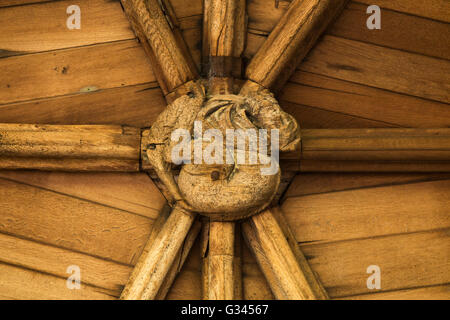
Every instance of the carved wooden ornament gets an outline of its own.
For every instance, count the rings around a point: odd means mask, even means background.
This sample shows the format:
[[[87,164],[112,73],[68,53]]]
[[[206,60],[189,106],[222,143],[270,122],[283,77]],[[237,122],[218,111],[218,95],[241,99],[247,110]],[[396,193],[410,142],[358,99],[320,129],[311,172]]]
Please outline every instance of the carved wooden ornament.
[[[142,132],[138,129],[119,126],[64,126],[0,124],[0,168],[78,171],[116,171],[129,172],[153,169],[163,184],[170,209],[162,212],[153,226],[152,233],[121,295],[121,299],[164,299],[200,231],[202,223],[203,298],[208,299],[241,299],[242,295],[239,230],[253,253],[276,299],[327,299],[328,295],[300,250],[281,212],[270,206],[280,184],[280,168],[277,152],[295,152],[294,171],[365,171],[449,171],[450,129],[393,129],[301,130],[294,118],[282,110],[274,96],[284,84],[297,65],[306,55],[321,34],[345,6],[347,0],[293,0],[285,14],[243,72],[241,57],[245,47],[246,27],[246,0],[204,0],[203,43],[203,79],[199,74],[179,31],[177,22],[168,0],[121,0],[122,4],[134,30],[149,58],[155,75],[168,103],[151,128]],[[253,145],[248,138],[253,133],[259,142]],[[388,167],[381,161],[391,161]],[[248,143],[238,144],[240,138]]]

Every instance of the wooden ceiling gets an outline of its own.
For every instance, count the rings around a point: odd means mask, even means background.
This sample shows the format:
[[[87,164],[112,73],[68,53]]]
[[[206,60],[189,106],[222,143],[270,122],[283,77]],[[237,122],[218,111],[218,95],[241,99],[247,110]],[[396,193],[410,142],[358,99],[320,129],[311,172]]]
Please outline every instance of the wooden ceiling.
[[[449,230],[450,176],[440,174],[308,174],[297,176],[282,200],[282,209],[310,263],[333,298],[449,298]],[[166,201],[146,174],[78,174],[0,171],[0,298],[54,298],[105,299],[118,297],[149,235],[153,222]],[[280,96],[280,101],[285,110],[294,115],[303,128],[422,127],[450,127],[450,2],[443,0],[360,0],[351,3],[293,75]],[[124,124],[148,128],[164,107],[165,102],[144,52],[133,33],[118,1],[98,0],[77,0],[82,12],[82,30],[69,30],[65,27],[66,9],[73,1],[2,0],[0,7],[0,122],[63,124]],[[287,7],[289,1],[249,0],[248,4],[249,24],[246,58],[252,57]],[[170,0],[195,61],[200,65],[202,1]],[[201,295],[199,248],[196,244],[169,294],[169,298],[199,299]],[[250,299],[272,298],[271,293],[254,259],[248,251],[244,249],[243,260],[244,297]],[[366,288],[366,267],[374,263],[382,268],[382,290],[376,294]],[[370,31],[365,27],[366,9],[371,3],[382,6],[382,30]],[[67,265],[81,266],[83,285],[81,290],[66,290]]]

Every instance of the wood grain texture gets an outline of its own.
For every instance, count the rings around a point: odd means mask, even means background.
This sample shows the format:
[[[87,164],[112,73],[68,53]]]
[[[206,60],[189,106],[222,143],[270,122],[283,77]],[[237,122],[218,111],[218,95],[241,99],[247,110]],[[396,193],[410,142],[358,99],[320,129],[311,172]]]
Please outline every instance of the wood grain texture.
[[[150,59],[152,66],[161,88],[166,95],[178,87],[189,81],[194,80],[198,77],[197,71],[191,63],[192,59],[188,57],[188,53],[179,42],[181,38],[176,38],[169,23],[169,16],[164,13],[158,1],[154,0],[123,0],[122,3],[126,13],[135,31]]]
[[[156,233],[156,236],[148,241],[140,258],[123,292],[120,299],[129,300],[150,300],[155,298],[164,281],[164,279],[169,271],[194,221],[194,215],[187,213],[175,208],[164,223],[160,231]]]
[[[104,291],[114,296],[119,297],[121,291],[131,273],[132,267],[125,265],[69,250],[19,238],[10,235],[0,234],[0,262],[26,269],[33,270],[42,274],[47,274],[65,280],[71,275],[67,273],[68,266],[77,265],[80,269],[81,286],[92,286],[105,289]],[[65,288],[60,294],[64,294],[64,291],[78,291]],[[36,298],[44,287],[35,292]],[[35,283],[39,283],[39,281],[31,281]]]
[[[317,160],[374,161],[429,161],[427,160],[444,161],[450,158],[450,129],[445,128],[441,129],[328,129],[306,129],[302,130],[302,142],[301,159],[310,160]]]
[[[366,5],[359,1],[350,1],[336,20],[324,33],[350,39],[375,44],[380,46],[409,51],[435,57],[448,59],[450,53],[446,45],[449,40],[448,34],[450,26],[443,22],[420,17],[421,14],[412,15],[397,8],[387,9],[385,5],[382,9],[382,28],[378,30],[369,30],[366,26],[366,22],[369,16],[366,12],[368,6],[376,3],[368,1]],[[253,35],[267,36],[273,29],[276,24],[287,10],[291,1],[280,1],[278,7],[274,5],[272,1],[264,0],[253,0],[248,3],[249,11],[249,33]],[[437,0],[443,7],[448,5],[444,4],[445,0]],[[402,0],[403,4],[408,5],[409,0]],[[417,7],[423,6],[420,2],[416,1]]]
[[[140,164],[140,130],[132,127],[116,126],[68,126],[46,125],[4,124],[0,124],[0,169],[28,169],[78,171],[138,171]]]
[[[126,40],[113,43],[39,53],[30,55],[9,57],[0,59],[0,69],[2,73],[0,80],[0,104],[10,103],[70,94],[95,92],[99,90],[152,82],[156,81],[150,65],[143,49],[135,40]]]
[[[327,191],[320,193],[287,198],[282,205],[282,209],[289,224],[298,242],[324,242],[345,240],[357,238],[365,238],[422,231],[446,227],[450,226],[450,222],[448,218],[448,205],[450,198],[450,180],[441,180],[424,182],[411,180],[395,180],[398,184],[382,186],[374,186],[366,185],[361,181],[355,181],[352,187],[348,190]],[[336,185],[335,180],[329,180],[328,184]],[[306,179],[304,189],[308,185]],[[352,178],[348,176],[347,181]]]
[[[69,290],[66,285],[66,279],[63,279],[34,271],[20,268],[10,265],[0,263],[0,280],[2,284],[0,287],[0,294],[1,298],[27,300],[73,300],[77,299],[88,300],[111,300],[116,298],[110,295],[106,290],[82,284],[80,290]]]
[[[377,46],[357,41],[345,39],[327,35],[322,39],[304,62],[299,66],[299,70],[328,76],[334,78],[423,98],[446,103],[450,103],[450,78],[450,64],[445,60],[437,59],[420,55]]]
[[[208,269],[203,272],[203,276],[208,278],[203,280],[205,283],[204,287],[206,290],[203,294],[205,300],[231,300],[235,299],[235,277],[237,276],[234,263],[235,237],[235,222],[209,222],[208,250],[203,267]]]
[[[280,104],[297,119],[302,127],[315,128],[352,127],[420,127],[427,128],[450,127],[450,109],[448,104],[424,99],[336,79],[326,76],[301,71],[295,73],[284,88],[280,96]],[[317,113],[312,116],[303,110],[308,107],[325,113],[318,121],[313,118]]]
[[[359,0],[357,1],[367,5],[367,6],[375,4],[383,8],[386,8],[410,14],[424,17],[445,22],[450,22],[449,16],[445,13],[448,13],[450,9],[450,2],[443,0],[432,0],[425,2],[418,0]]]
[[[149,127],[164,108],[166,103],[160,90],[155,82],[143,84],[99,90],[88,93],[76,93],[55,97],[31,100],[15,103],[0,106],[0,123],[6,123],[62,124],[68,125],[103,124],[125,125],[137,127]]]
[[[273,293],[277,299],[301,300],[320,299],[327,299],[326,293],[318,286],[314,285],[317,281],[310,269],[305,259],[297,259],[301,255],[296,255],[287,241],[279,224],[270,210],[267,210],[262,213],[255,215],[248,220],[242,223],[242,230],[247,243],[252,250],[271,288]]]
[[[340,297],[374,292],[367,288],[366,281],[369,276],[366,272],[368,265],[378,265],[381,270],[381,284],[382,292],[403,289],[445,284],[449,283],[449,233],[449,228],[421,232],[394,235],[313,245],[302,245],[301,248],[307,258],[313,270],[318,273],[323,285],[332,297]]]
[[[252,59],[246,70],[246,78],[257,83],[276,92],[282,87],[291,74],[293,70],[306,55],[321,34],[329,24],[345,6],[346,0],[325,1],[309,0],[306,1],[294,0],[285,14],[280,20],[267,39]]]
[[[149,235],[154,220],[125,211],[68,196],[15,182],[1,178],[0,183],[0,213],[0,231],[27,239],[58,247],[99,257],[128,265],[134,265],[142,250]]]
[[[124,15],[120,5],[117,1],[97,0],[81,0],[76,3],[81,9],[81,29],[71,30],[67,28],[66,21],[70,15],[66,13],[67,8],[74,2],[65,0],[63,1],[48,1],[38,4],[5,8],[0,10],[0,19],[2,23],[0,27],[0,56],[23,54],[96,44],[106,42],[133,39],[134,35]]]
[[[351,296],[347,297],[339,298],[341,300],[448,300],[450,296],[450,285],[446,284],[445,285],[429,286],[421,288],[415,288],[400,290],[396,290],[388,292],[375,293]]]
[[[147,217],[151,219],[156,219],[163,208],[166,201],[154,183],[149,176],[143,173],[82,173],[27,171],[6,171],[0,171],[0,177],[31,186],[82,199]]]

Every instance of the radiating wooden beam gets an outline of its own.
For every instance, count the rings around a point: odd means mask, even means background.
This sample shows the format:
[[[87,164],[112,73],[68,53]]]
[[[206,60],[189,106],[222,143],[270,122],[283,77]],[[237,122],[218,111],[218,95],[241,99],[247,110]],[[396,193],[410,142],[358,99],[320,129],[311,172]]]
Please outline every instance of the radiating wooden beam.
[[[304,172],[450,172],[450,128],[432,129],[378,129],[301,129],[302,138],[301,149],[297,152],[281,154],[282,168],[286,170]]]
[[[28,169],[74,171],[114,171],[127,172],[140,171],[140,129],[122,126],[96,125],[38,125],[16,124],[0,124],[0,169]]]
[[[209,227],[207,252],[204,258],[203,271],[203,298],[206,300],[231,300],[235,299],[236,291],[235,285],[239,281],[235,278],[241,274],[236,270],[235,259],[235,222],[211,222],[205,225]]]
[[[246,78],[254,82],[275,92],[279,91],[295,69],[298,64],[306,55],[316,42],[320,35],[342,10],[348,0],[293,0],[286,13],[280,20],[271,33],[268,38],[252,59],[246,70]],[[252,84],[248,81],[241,90],[245,92]]]
[[[166,277],[170,271],[177,256],[195,219],[195,215],[183,211],[175,207],[172,212],[154,238],[149,240],[134,269],[121,296],[122,300],[152,300],[158,297],[158,293],[163,285]]]
[[[302,146],[300,159],[311,160],[330,160],[377,161],[432,161],[450,159],[450,128],[444,128],[442,129],[338,129],[302,130]]]
[[[133,28],[142,45],[150,59],[153,71],[163,92],[166,96],[173,93],[178,88],[187,82],[198,78],[198,73],[189,52],[180,35],[176,29],[177,23],[172,22],[173,16],[164,6],[165,1],[161,2],[157,0],[122,0],[123,6]],[[168,99],[174,99],[171,95]]]
[[[203,44],[202,55],[205,68],[204,73],[208,76],[209,82],[210,94],[224,94],[233,93],[233,78],[241,78],[242,74],[241,56],[244,50],[246,34],[246,0],[204,0],[203,33]]]
[[[241,224],[244,237],[247,243],[254,254],[258,263],[266,278],[273,293],[277,299],[286,300],[312,300],[327,299],[328,297],[298,248],[298,252],[294,252],[276,218],[271,210],[267,210],[250,218]]]
[[[159,290],[156,296],[155,295],[155,300],[161,300],[165,299],[167,295],[170,290],[175,279],[181,270],[192,247],[201,229],[201,222],[196,219],[193,224],[186,237],[182,246],[179,251]]]

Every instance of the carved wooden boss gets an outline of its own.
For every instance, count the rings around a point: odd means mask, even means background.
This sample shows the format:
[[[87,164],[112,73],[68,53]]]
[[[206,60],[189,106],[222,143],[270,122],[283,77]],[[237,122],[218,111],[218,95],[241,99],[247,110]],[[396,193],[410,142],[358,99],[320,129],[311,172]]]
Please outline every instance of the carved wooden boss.
[[[277,164],[274,174],[264,175],[260,173],[266,163],[240,164],[235,161],[223,164],[191,163],[182,164],[176,180],[171,156],[175,143],[170,136],[176,129],[184,129],[194,136],[194,121],[202,121],[202,130],[215,129],[226,136],[226,129],[279,129],[279,150],[291,152],[283,163],[295,171],[450,171],[450,129],[368,129],[346,130],[302,130],[291,116],[282,111],[271,91],[277,93],[323,31],[345,6],[346,0],[295,0],[245,70],[245,81],[233,81],[242,78],[241,56],[245,47],[246,27],[245,0],[204,0],[203,59],[205,79],[201,79],[179,31],[177,21],[167,0],[122,0],[123,7],[152,64],[153,71],[169,104],[149,130],[112,126],[51,126],[0,124],[0,168],[85,171],[127,171],[154,170],[165,187],[165,195],[172,210],[170,214],[164,211],[156,221],[147,244],[122,294],[121,299],[159,299],[164,298],[200,230],[197,214],[207,217],[203,222],[203,295],[205,299],[242,299],[239,246],[235,244],[235,222],[239,221],[245,240],[253,252],[276,298],[281,299],[327,299],[327,294],[299,249],[283,217],[276,208],[268,208],[280,184],[280,170]],[[225,150],[234,158],[239,149]]]

